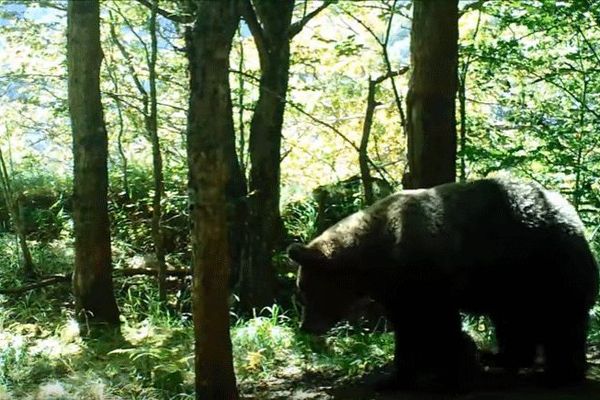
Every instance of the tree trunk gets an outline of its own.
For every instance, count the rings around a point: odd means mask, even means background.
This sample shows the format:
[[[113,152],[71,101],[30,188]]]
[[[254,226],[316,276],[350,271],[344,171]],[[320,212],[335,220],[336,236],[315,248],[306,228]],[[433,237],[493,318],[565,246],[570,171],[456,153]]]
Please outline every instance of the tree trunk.
[[[239,283],[240,303],[242,310],[249,311],[271,305],[276,295],[276,275],[272,261],[272,256],[284,234],[284,228],[281,220],[279,207],[280,195],[280,162],[281,136],[285,107],[289,75],[290,55],[290,42],[310,20],[329,5],[333,1],[329,0],[322,3],[310,13],[306,13],[300,20],[292,24],[294,0],[271,1],[267,0],[241,0],[243,15],[255,41],[258,51],[261,69],[261,78],[259,88],[259,96],[251,122],[249,144],[251,170],[250,174],[248,204],[248,213],[245,250],[242,259],[242,267]]]
[[[246,311],[271,305],[275,299],[276,275],[272,261],[273,253],[284,232],[279,210],[280,190],[280,163],[281,135],[289,75],[290,40],[289,34],[294,1],[288,0],[275,2],[263,1],[254,1],[256,14],[262,24],[259,52],[261,75],[258,100],[256,104],[250,127],[249,147],[251,164],[249,184],[247,234],[239,284],[240,303],[242,310]],[[257,34],[254,30],[255,40]]]
[[[374,202],[373,181],[369,167],[368,146],[372,125],[374,112],[377,105],[375,98],[376,86],[377,82],[369,78],[368,85],[367,108],[363,125],[363,129],[358,155],[361,179],[363,187],[365,205],[370,205]]]
[[[111,23],[110,32],[111,38],[125,60],[132,79],[141,96],[142,110],[147,138],[150,142],[152,150],[152,160],[153,166],[152,173],[154,190],[152,202],[151,234],[154,247],[154,252],[158,265],[158,275],[159,297],[162,302],[166,301],[166,270],[164,242],[164,233],[162,225],[162,200],[164,193],[164,183],[163,162],[158,127],[157,93],[156,88],[156,65],[158,53],[157,36],[157,19],[159,0],[151,0],[148,4],[150,14],[148,26],[151,42],[149,48],[138,36],[140,43],[144,48],[148,70],[148,90],[138,75],[132,62],[132,58],[124,45],[119,39],[115,25]],[[112,19],[110,11],[108,16]]]
[[[128,162],[123,143],[123,138],[125,131],[125,123],[123,113],[123,106],[121,98],[118,96],[120,87],[117,75],[116,66],[112,63],[108,63],[110,59],[105,61],[105,67],[109,77],[113,85],[113,91],[115,95],[110,97],[113,99],[116,108],[118,129],[117,134],[117,149],[121,162],[121,169],[123,190],[122,191],[124,200],[127,204],[130,200],[130,193],[128,171]],[[111,21],[110,28],[111,38],[116,38],[116,33],[112,18],[112,14],[109,11],[109,17]]]
[[[464,182],[467,180],[466,159],[467,159],[466,152],[467,138],[468,134],[467,127],[467,112],[466,108],[467,82],[468,74],[471,63],[472,53],[463,54],[466,52],[460,50],[460,67],[458,75],[458,87],[459,117],[460,122],[459,141],[460,160],[459,169],[459,182]],[[482,13],[479,10],[476,26],[472,36],[473,43],[475,42],[480,26]]]
[[[232,170],[232,177],[228,186],[227,196],[232,206],[230,209],[232,221],[229,228],[230,252],[232,259],[232,263],[230,281],[230,287],[233,289],[239,281],[241,273],[242,267],[241,267],[246,240],[246,229],[248,205],[247,204],[247,187],[246,172],[247,168],[246,149],[246,136],[244,130],[244,80],[242,75],[238,76],[239,94],[238,102],[239,112],[238,116],[239,122],[239,133],[237,145],[239,151],[234,147],[228,147],[228,154]],[[238,68],[242,72],[244,63],[243,43],[240,40],[240,59]],[[238,34],[240,34],[241,27],[238,26]]]
[[[458,0],[415,0],[413,6],[413,15],[411,45],[412,76],[409,85],[407,101],[408,165],[409,171],[404,175],[403,183],[405,188],[431,187],[441,183],[454,181],[456,174],[456,136],[455,99],[457,88],[458,6]]]
[[[226,0],[211,2],[196,0],[197,16],[193,29],[187,32],[187,45],[190,75],[190,98],[188,116],[187,141],[189,176],[189,200],[191,227],[193,282],[193,306],[195,341],[196,398],[205,400],[238,398],[232,359],[232,350],[229,329],[229,279],[231,260],[229,224],[232,218],[227,192],[231,190],[232,174],[231,148],[235,150],[235,140],[229,82],[229,55],[233,38],[239,19],[236,0]]]
[[[1,149],[0,151],[0,183],[2,195],[4,199],[7,210],[14,227],[19,247],[21,251],[21,260],[20,260],[23,276],[27,279],[32,279],[36,277],[36,272],[32,257],[26,239],[26,232],[22,204],[22,194],[16,196],[12,188],[11,180]]]
[[[68,3],[67,63],[68,67],[68,99],[73,138],[74,172],[73,212],[75,245],[75,263],[73,280],[76,314],[80,321],[115,325],[119,325],[119,311],[114,297],[111,258],[111,246],[107,199],[108,181],[107,162],[108,144],[106,128],[104,123],[99,84],[100,67],[103,56],[100,45],[99,8],[98,0],[72,1]]]
[[[467,124],[466,105],[466,76],[467,68],[465,65],[464,73],[460,76],[458,93],[459,105],[459,109],[460,131],[459,135],[460,153],[459,176],[459,182],[466,182],[466,153],[467,131],[466,122]]]
[[[166,269],[164,245],[164,238],[162,226],[162,198],[164,191],[163,162],[158,131],[157,99],[156,82],[156,65],[158,49],[157,46],[157,29],[156,20],[159,0],[153,0],[149,22],[149,30],[151,38],[150,52],[147,60],[149,72],[149,113],[146,117],[146,128],[149,135],[152,147],[153,173],[154,190],[152,206],[152,214],[151,229],[154,246],[154,250],[158,265],[158,274],[159,298],[162,302],[166,302]]]

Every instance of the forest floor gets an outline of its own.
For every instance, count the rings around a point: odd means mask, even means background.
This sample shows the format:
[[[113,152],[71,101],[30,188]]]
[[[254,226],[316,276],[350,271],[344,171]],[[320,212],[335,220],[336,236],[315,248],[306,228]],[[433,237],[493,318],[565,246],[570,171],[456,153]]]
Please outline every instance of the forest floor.
[[[582,385],[558,389],[550,389],[534,384],[531,378],[525,375],[516,377],[509,377],[498,374],[484,374],[476,389],[467,394],[455,395],[421,392],[398,391],[378,393],[373,388],[373,383],[387,374],[390,367],[373,372],[357,380],[337,379],[333,376],[325,376],[321,374],[306,373],[277,378],[271,380],[258,387],[253,388],[252,393],[246,393],[243,399],[248,400],[402,400],[600,400],[600,365],[596,364],[591,367],[588,376],[588,380]]]

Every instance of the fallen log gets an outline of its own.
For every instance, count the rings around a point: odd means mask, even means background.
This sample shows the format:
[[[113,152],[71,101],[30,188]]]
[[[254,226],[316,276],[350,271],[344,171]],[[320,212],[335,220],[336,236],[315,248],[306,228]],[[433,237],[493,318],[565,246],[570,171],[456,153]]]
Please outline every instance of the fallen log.
[[[71,283],[71,273],[66,275],[54,275],[45,277],[40,280],[36,282],[33,282],[17,288],[0,289],[0,294],[18,294],[23,293],[27,291],[39,288],[52,285],[56,283]]]
[[[113,274],[124,276],[133,276],[140,275],[155,276],[158,274],[158,270],[149,268],[128,268],[126,269],[117,269],[113,270]],[[191,269],[187,268],[186,269],[174,270],[168,270],[165,272],[167,276],[173,276],[180,277],[191,276]]]
[[[52,285],[58,283],[70,283],[72,279],[72,275],[71,273],[63,275],[52,275],[43,277],[38,281],[27,284],[16,288],[0,289],[0,295],[9,295],[20,294],[32,290]],[[113,269],[113,275],[130,277],[139,275],[152,276],[157,276],[158,271],[154,269],[144,268],[130,268],[126,269]],[[174,270],[167,270],[165,275],[169,276],[182,277],[191,276],[191,269],[187,268],[188,269]]]

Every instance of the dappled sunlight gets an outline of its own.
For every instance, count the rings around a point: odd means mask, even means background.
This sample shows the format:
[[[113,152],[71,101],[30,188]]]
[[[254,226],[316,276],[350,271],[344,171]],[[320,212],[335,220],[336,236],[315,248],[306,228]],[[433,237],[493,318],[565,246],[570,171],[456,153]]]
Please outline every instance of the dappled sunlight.
[[[80,353],[82,350],[81,345],[73,343],[65,343],[59,338],[52,337],[50,338],[40,339],[30,347],[29,352],[32,355],[43,355],[54,359],[76,354]]]
[[[57,399],[68,400],[117,398],[111,393],[118,389],[120,393],[143,394],[141,398],[161,399],[160,391],[167,388],[191,387],[193,383],[193,356],[191,327],[161,325],[157,326],[147,320],[136,323],[127,322],[122,326],[123,339],[105,337],[102,341],[83,339],[79,333],[79,324],[73,319],[68,317],[59,322],[41,321],[37,324],[11,324],[0,330],[0,400],[16,398],[17,393],[10,390],[16,382],[36,399]],[[136,382],[131,382],[131,377],[136,377]],[[150,383],[149,389],[142,387]]]
[[[393,339],[390,333],[372,333],[345,325],[341,325],[332,330],[326,337],[312,337],[298,331],[298,320],[281,313],[281,309],[276,305],[266,311],[265,315],[246,320],[239,320],[232,329],[233,353],[237,376],[250,393],[257,388],[266,385],[270,387],[292,387],[291,382],[303,382],[316,374],[324,378],[337,379],[363,375],[390,362],[393,351]]]
[[[14,352],[18,352],[27,353],[32,356],[43,356],[53,360],[82,353],[82,343],[79,333],[79,328],[74,320],[68,320],[64,325],[57,328],[55,335],[49,336],[50,332],[35,324],[13,324],[8,328],[0,332],[0,353],[9,349]]]
[[[126,340],[130,341],[133,345],[137,345],[143,343],[146,339],[151,339],[156,342],[156,334],[157,336],[156,327],[147,319],[136,325],[131,325],[127,324],[123,326],[122,333]]]
[[[24,336],[20,335],[15,335],[9,332],[4,331],[0,333],[0,351],[4,351],[8,349],[15,351],[20,351],[25,345],[25,341]]]

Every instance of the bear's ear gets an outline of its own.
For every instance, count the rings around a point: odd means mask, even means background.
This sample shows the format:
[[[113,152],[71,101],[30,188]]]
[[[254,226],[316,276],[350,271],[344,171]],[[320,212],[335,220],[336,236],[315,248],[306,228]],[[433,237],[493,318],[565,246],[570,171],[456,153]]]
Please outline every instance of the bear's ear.
[[[287,250],[288,257],[299,264],[306,267],[314,266],[318,265],[326,261],[326,257],[322,252],[317,249],[308,247],[302,244],[294,243],[289,246]]]

